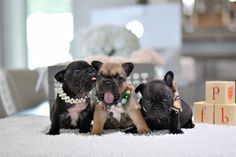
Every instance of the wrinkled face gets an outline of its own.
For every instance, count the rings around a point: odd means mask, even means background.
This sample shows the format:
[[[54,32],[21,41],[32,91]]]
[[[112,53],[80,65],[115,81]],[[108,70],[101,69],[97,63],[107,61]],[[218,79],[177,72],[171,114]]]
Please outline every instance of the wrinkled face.
[[[152,122],[152,124],[154,123],[159,124],[168,123],[168,119],[170,111],[170,109],[173,104],[174,100],[174,96],[173,91],[171,87],[172,84],[169,84],[174,80],[155,80],[138,86],[135,91],[141,93],[142,97],[140,100],[140,104],[142,108],[142,113],[145,119]]]
[[[96,70],[90,65],[87,62],[83,61],[75,61],[70,64],[63,70],[59,72],[55,75],[55,77],[57,80],[58,81],[64,84],[65,84],[66,89],[72,94],[75,94],[82,91],[87,93],[95,87],[96,74]]]
[[[97,78],[96,85],[97,93],[96,93],[99,100],[101,101],[106,105],[111,105],[117,102],[120,98],[122,93],[126,90],[127,86],[126,78],[128,77],[131,72],[133,68],[133,64],[129,63],[120,64],[112,63],[103,63],[96,61],[95,60],[92,64],[98,72],[97,73]]]
[[[155,82],[148,83],[143,86],[143,89],[142,98],[140,101],[140,103],[144,111],[144,115],[145,115],[150,118],[157,118],[157,120],[162,120],[160,119],[167,117],[165,116],[169,114],[169,110],[171,106],[173,103],[173,93],[171,89],[162,81],[153,81]]]

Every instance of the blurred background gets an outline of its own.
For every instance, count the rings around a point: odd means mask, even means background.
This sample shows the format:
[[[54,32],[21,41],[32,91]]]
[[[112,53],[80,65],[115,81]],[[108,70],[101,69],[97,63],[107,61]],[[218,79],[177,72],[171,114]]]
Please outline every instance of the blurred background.
[[[133,51],[136,48],[149,48],[153,50],[160,56],[164,63],[155,65],[157,78],[161,78],[169,70],[174,71],[177,83],[179,86],[182,97],[191,104],[195,101],[199,101],[205,99],[205,81],[210,80],[228,80],[235,81],[236,75],[233,69],[236,69],[236,0],[230,0],[2,0],[1,0],[0,1],[0,68],[2,72],[0,74],[0,88],[2,107],[6,115],[25,109],[25,107],[13,107],[19,104],[26,104],[25,97],[31,98],[29,103],[35,106],[47,99],[48,91],[43,90],[38,86],[46,86],[38,79],[45,77],[43,71],[46,67],[62,63],[87,57],[82,51],[92,47],[97,47],[96,42],[102,40],[98,34],[90,40],[91,30],[103,25],[112,25],[124,27],[132,32],[137,39],[139,45],[133,46]],[[129,57],[130,53],[120,54],[112,48],[105,47],[109,55]],[[27,90],[24,95],[11,94],[25,90],[15,88],[21,83],[21,88],[31,85],[32,89]],[[102,54],[93,51],[88,55],[92,55]],[[23,75],[23,71],[28,74],[28,72],[35,72],[31,75]],[[16,71],[20,73],[15,75],[10,72]],[[87,42],[95,41],[92,45]],[[120,46],[121,42],[115,44]],[[19,74],[22,80],[18,79]],[[35,81],[31,81],[33,77]]]

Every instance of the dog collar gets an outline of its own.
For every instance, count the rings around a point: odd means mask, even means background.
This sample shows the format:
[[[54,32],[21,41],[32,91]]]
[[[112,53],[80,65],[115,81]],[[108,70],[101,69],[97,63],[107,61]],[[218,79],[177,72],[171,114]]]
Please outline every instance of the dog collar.
[[[120,107],[124,106],[129,100],[130,97],[132,92],[132,86],[130,83],[127,87],[127,88],[124,93],[122,97],[118,100],[118,103],[111,105],[104,105],[96,96],[96,101],[98,105],[105,107],[108,112],[113,106]]]
[[[81,98],[77,99],[79,98],[71,98],[68,96],[67,95],[64,91],[62,87],[62,84],[60,83],[58,83],[58,87],[57,92],[59,97],[67,103],[72,104],[78,104],[85,103],[87,98],[90,98],[86,95],[85,97]]]

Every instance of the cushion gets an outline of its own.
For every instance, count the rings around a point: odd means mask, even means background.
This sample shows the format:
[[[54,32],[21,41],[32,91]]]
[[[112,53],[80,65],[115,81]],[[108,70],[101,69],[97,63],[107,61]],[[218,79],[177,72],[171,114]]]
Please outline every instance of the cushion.
[[[35,90],[35,86],[37,81],[38,75],[37,71],[31,70],[5,70],[1,69],[0,72],[0,117],[11,115],[19,111],[33,107],[37,105],[45,100],[45,94],[42,92],[36,92]]]

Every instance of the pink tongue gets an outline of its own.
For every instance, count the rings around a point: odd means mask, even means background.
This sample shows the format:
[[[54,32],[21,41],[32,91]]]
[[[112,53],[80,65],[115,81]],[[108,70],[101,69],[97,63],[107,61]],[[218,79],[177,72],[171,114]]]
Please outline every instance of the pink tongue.
[[[112,93],[110,91],[106,91],[104,94],[104,99],[105,103],[110,104],[114,101],[114,97]]]
[[[96,81],[96,77],[92,77],[91,79],[92,81]]]

